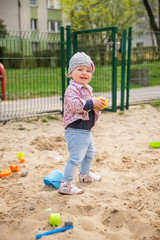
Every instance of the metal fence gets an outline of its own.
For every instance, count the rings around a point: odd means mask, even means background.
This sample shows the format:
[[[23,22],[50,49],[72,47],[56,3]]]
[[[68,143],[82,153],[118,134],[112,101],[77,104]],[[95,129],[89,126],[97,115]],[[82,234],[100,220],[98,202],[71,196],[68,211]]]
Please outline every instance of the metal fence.
[[[132,52],[131,57],[130,80],[130,105],[132,104],[143,103],[148,102],[152,100],[160,100],[160,45],[158,49],[158,42],[153,32],[146,32],[148,31],[141,32],[136,31],[132,32]],[[160,41],[160,32],[156,33]]]
[[[96,70],[92,78],[90,84],[93,88],[94,94],[95,97],[104,95],[108,100],[107,111],[116,111],[116,95],[117,79],[116,75],[117,67],[117,52],[116,48],[117,36],[118,27],[109,27],[107,28],[102,28],[86,30],[76,31],[73,32],[73,52],[82,51],[86,52],[91,58],[95,64]]]
[[[64,87],[64,81],[62,84],[61,51],[61,38],[60,33],[19,32],[15,31],[7,31],[7,35],[0,31],[0,62],[5,66],[5,101],[3,92],[0,90],[0,121],[12,119],[18,119],[33,116],[49,114],[56,112],[62,112],[62,99]],[[160,100],[160,60],[158,56],[160,55],[155,37],[153,33],[145,32],[146,33],[132,32],[132,48],[130,74],[130,97],[129,104],[134,104],[147,102],[151,100]],[[111,90],[111,83],[112,73],[111,69],[112,41],[108,38],[112,37],[107,32],[107,45],[103,41],[103,37],[106,37],[104,32],[103,34],[95,35],[92,46],[88,45],[87,39],[84,41],[80,40],[79,50],[85,51],[92,56],[96,66],[95,78],[96,82],[93,78],[93,87],[96,95],[103,94],[107,94],[110,103],[112,99]],[[121,96],[121,69],[122,53],[117,52],[117,65],[117,106],[120,106]],[[93,46],[97,39],[101,39],[98,44],[96,48]],[[107,76],[108,81],[103,81],[104,75]],[[104,47],[107,52],[107,55],[104,54]],[[67,63],[63,58],[66,67]],[[103,64],[107,64],[107,69]],[[67,44],[64,40],[63,45]],[[127,69],[125,78],[127,78]],[[1,87],[2,85],[2,77],[1,80]]]
[[[30,116],[36,116],[40,114],[48,114],[55,111],[62,111],[62,101],[60,100],[62,93],[61,70],[61,50],[59,42],[60,42],[60,33],[50,33],[28,32],[7,31],[5,35],[0,32],[0,62],[5,66],[5,96],[0,91],[2,100],[0,103],[0,120],[18,119]],[[3,101],[4,97],[6,101]]]

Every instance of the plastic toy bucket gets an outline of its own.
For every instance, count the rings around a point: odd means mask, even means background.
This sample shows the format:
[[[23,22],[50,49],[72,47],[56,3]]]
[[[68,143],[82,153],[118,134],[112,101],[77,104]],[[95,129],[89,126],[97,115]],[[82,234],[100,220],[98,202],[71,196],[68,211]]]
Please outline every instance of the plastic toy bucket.
[[[50,216],[49,221],[50,225],[54,226],[52,227],[59,226],[60,222],[60,213],[51,213]]]
[[[47,185],[52,185],[57,189],[59,189],[61,183],[62,177],[63,179],[63,175],[59,170],[55,170],[51,172],[48,176],[44,177],[44,183]]]

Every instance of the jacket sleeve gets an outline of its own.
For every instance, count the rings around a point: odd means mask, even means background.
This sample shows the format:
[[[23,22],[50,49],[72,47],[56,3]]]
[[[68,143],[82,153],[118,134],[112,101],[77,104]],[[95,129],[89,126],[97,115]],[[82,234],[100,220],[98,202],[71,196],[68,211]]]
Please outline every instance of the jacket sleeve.
[[[72,112],[77,113],[82,113],[87,112],[84,109],[85,103],[86,105],[86,100],[82,99],[80,95],[80,91],[79,93],[78,89],[73,88],[69,88],[69,86],[65,93],[65,103],[66,107],[70,108]]]
[[[88,99],[90,100],[86,100],[86,103],[83,109],[87,111],[88,110],[94,109],[93,108],[93,103],[92,99]]]

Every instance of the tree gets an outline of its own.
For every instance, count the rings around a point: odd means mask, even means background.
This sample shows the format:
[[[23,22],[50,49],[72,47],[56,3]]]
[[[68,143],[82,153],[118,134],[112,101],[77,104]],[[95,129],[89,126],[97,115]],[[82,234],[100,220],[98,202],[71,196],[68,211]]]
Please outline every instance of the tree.
[[[127,28],[133,23],[135,23],[137,19],[137,15],[140,9],[139,6],[139,1],[135,0],[100,0],[102,1],[96,0],[60,0],[61,4],[61,8],[68,18],[70,20],[72,28],[76,30],[87,29],[101,28],[103,27],[118,26],[118,35],[120,39],[122,33],[122,29]],[[87,49],[88,53],[94,61],[98,57],[100,60],[100,64],[104,65],[107,58],[105,54],[110,54],[106,47],[109,47],[112,40],[112,35],[111,31],[108,32],[94,33],[94,35],[87,35],[81,36],[82,39],[80,40],[81,44],[79,44],[79,51],[84,49],[82,42],[86,43],[85,44],[85,49]],[[96,50],[93,55],[93,46],[96,46]]]
[[[139,5],[140,7],[140,2],[136,0],[100,0],[102,1],[96,0],[60,0],[62,8],[64,12],[69,19],[73,28],[77,30],[91,28],[96,28],[112,26],[118,26],[119,30],[120,33],[122,29],[127,28],[137,21],[137,16],[141,10],[140,11]]]
[[[137,16],[141,10],[139,1],[135,0],[76,0],[60,0],[63,11],[69,19],[71,23],[72,28],[76,30],[87,29],[101,28],[103,27],[118,26],[118,36],[121,37],[122,29],[127,28],[137,21]],[[84,39],[80,42],[85,41],[85,47],[89,53],[91,47],[96,45],[97,50],[92,57],[93,60],[97,53],[100,59],[100,64],[104,66],[106,57],[105,55],[107,52],[106,46],[109,46],[108,42],[111,42],[112,37],[110,32],[106,33],[95,33],[93,38],[88,36],[84,36]],[[84,46],[82,46],[83,51]],[[80,50],[80,45],[79,48]]]
[[[5,37],[7,34],[6,26],[5,26],[3,22],[4,22],[1,18],[0,21],[0,39]],[[3,63],[3,60],[5,48],[0,46],[0,63]]]
[[[160,0],[150,0],[150,2],[147,0],[143,0],[143,3],[146,9],[149,19],[150,25],[155,35],[157,41],[158,49],[158,59],[160,59]]]
[[[4,24],[4,20],[0,19],[0,37],[5,37],[6,33],[7,35],[6,25]]]

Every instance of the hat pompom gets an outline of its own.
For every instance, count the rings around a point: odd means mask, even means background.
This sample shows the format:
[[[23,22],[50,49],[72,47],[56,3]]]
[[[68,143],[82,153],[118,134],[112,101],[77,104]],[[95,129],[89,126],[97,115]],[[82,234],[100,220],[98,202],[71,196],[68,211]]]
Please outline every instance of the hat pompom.
[[[93,74],[95,70],[95,66],[92,60],[91,65]]]

